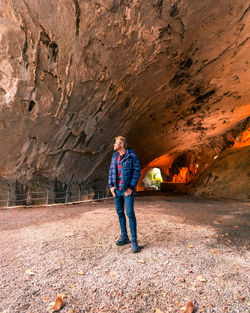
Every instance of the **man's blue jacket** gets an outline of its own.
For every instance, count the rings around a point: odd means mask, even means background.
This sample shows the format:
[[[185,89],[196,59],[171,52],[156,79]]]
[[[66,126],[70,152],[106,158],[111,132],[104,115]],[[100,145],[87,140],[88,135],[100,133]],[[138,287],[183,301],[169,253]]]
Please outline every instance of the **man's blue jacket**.
[[[141,174],[141,170],[139,161],[137,156],[133,150],[132,148],[127,148],[126,151],[125,155],[121,161],[122,165],[122,176],[124,191],[128,188],[134,190],[137,184]],[[113,153],[109,171],[108,184],[110,188],[113,187],[117,188],[117,158],[119,155],[118,151]]]

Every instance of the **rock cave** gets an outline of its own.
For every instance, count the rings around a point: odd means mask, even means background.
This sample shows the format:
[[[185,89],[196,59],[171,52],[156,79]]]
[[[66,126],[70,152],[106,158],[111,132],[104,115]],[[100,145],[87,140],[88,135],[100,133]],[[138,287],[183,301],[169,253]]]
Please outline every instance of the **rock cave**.
[[[54,192],[59,192],[65,188],[78,188],[83,184],[95,182],[106,185],[114,138],[119,135],[126,136],[130,145],[136,152],[140,160],[142,175],[137,187],[138,191],[146,190],[142,180],[150,169],[159,168],[162,174],[162,190],[218,199],[237,199],[246,200],[250,198],[250,118],[250,44],[250,6],[248,1],[180,0],[169,1],[165,0],[144,1],[136,0],[105,0],[91,1],[69,0],[56,1],[6,0],[1,2],[0,91],[0,195],[10,192],[16,196],[29,188],[38,192],[48,188]]]

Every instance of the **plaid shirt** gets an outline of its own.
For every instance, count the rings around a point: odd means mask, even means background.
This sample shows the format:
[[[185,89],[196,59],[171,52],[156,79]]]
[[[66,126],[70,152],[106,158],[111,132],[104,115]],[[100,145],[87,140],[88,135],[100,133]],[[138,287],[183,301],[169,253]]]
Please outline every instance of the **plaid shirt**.
[[[120,154],[117,158],[117,185],[119,190],[124,190],[123,182],[122,173],[122,164],[121,160],[124,158],[125,154],[121,155]]]

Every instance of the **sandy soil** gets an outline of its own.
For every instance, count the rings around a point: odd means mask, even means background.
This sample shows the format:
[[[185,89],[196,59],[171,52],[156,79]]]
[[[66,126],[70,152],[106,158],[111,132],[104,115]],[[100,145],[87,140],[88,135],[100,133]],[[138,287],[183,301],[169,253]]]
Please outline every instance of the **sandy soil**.
[[[139,254],[132,254],[130,245],[119,247],[114,244],[119,235],[118,220],[112,200],[74,205],[62,205],[50,207],[0,209],[0,312],[9,313],[31,313],[50,312],[51,304],[60,292],[67,295],[61,312],[69,313],[84,312],[107,312],[111,313],[134,312],[184,312],[188,301],[194,301],[197,312],[248,312],[250,306],[249,291],[249,203],[227,202],[204,200],[189,197],[154,195],[141,195],[136,197],[136,213],[138,224],[138,234],[139,244],[144,247]]]

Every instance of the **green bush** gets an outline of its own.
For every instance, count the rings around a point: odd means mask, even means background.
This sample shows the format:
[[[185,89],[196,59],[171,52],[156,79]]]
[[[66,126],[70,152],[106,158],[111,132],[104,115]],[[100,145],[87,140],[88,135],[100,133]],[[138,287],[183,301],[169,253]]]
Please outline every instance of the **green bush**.
[[[144,183],[145,187],[157,187],[157,189],[160,188],[160,185],[162,181],[163,181],[161,176],[160,171],[158,168],[153,168],[148,171],[144,179]]]

